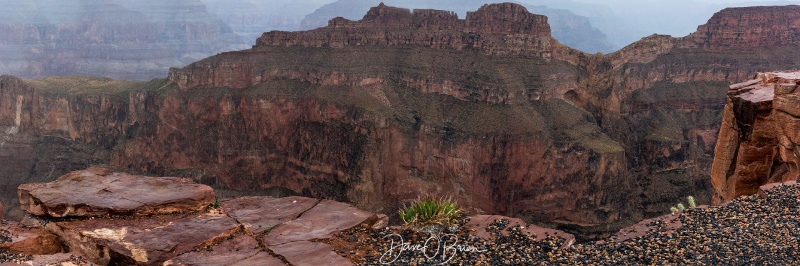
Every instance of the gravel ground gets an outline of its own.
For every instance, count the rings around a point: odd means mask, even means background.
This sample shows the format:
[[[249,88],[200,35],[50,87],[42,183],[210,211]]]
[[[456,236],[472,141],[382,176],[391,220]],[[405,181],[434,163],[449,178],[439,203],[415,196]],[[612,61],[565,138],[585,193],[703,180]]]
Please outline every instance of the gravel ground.
[[[722,206],[686,210],[678,216],[683,226],[676,229],[663,221],[656,220],[649,224],[652,228],[641,236],[621,241],[611,239],[591,244],[567,244],[563,238],[551,237],[538,241],[518,228],[507,226],[507,220],[495,221],[486,230],[496,237],[494,241],[486,241],[462,228],[451,231],[444,229],[434,233],[390,228],[375,230],[364,228],[357,228],[340,233],[334,239],[324,241],[336,246],[338,253],[349,258],[359,265],[378,265],[385,262],[394,265],[648,265],[800,265],[800,186],[779,186],[761,195],[742,197]]]

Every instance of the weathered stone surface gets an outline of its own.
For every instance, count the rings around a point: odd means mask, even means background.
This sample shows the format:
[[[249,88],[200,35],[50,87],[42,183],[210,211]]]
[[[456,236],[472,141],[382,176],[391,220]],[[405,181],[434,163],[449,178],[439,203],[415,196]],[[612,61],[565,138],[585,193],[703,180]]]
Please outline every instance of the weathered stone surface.
[[[131,175],[124,173],[116,173],[110,170],[101,168],[89,168],[90,169],[70,173],[61,177],[55,181],[47,183],[32,183],[20,185],[18,192],[21,206],[24,210],[36,215],[47,215],[53,217],[88,216],[99,216],[107,214],[127,214],[144,215],[194,211],[202,210],[214,202],[215,198],[213,190],[208,186],[194,183],[191,179],[171,177],[148,177]]]
[[[157,216],[144,219],[96,219],[48,223],[46,228],[57,235],[68,246],[71,251],[81,255],[100,265],[117,264],[156,265],[190,250],[206,247],[228,238],[236,232],[241,229],[241,225],[228,216],[216,214],[201,214],[182,217],[178,215]]]
[[[683,226],[682,225],[679,212],[649,219],[643,220],[631,226],[622,229],[616,234],[612,238],[614,241],[619,242],[639,237],[645,236],[654,229],[658,228],[656,224],[664,223],[666,228],[673,231]],[[702,207],[708,207],[707,205]]]
[[[733,49],[745,50],[760,47],[772,47],[798,44],[797,34],[800,27],[800,6],[789,5],[787,6],[769,6],[728,8],[716,13],[709,19],[708,23],[700,26],[697,31],[687,37],[702,43],[703,47],[714,50]]]
[[[764,184],[798,179],[798,164],[800,160],[795,151],[800,140],[800,118],[793,116],[795,106],[792,104],[800,93],[796,88],[800,78],[800,73],[771,72],[757,74],[754,80],[732,85],[728,94],[730,99],[723,120],[716,149],[716,155],[712,169],[712,182],[716,191],[712,202],[716,204],[722,203],[742,195],[751,195],[759,192]]]
[[[210,250],[203,250],[186,253],[165,262],[163,265],[258,265],[285,265],[281,260],[270,255],[259,247],[257,242],[252,236],[246,235],[240,235],[228,240],[224,241],[218,244],[211,246]]]
[[[546,58],[550,57],[550,46],[557,43],[550,36],[550,27],[547,22],[547,17],[529,13],[525,7],[514,3],[488,4],[475,11],[467,13],[466,19],[460,21],[454,12],[434,10],[413,10],[386,6],[382,2],[379,6],[371,8],[361,21],[352,21],[342,18],[332,19],[327,27],[305,32],[288,32],[274,31],[265,33],[256,42],[256,46],[287,46],[332,47],[376,45],[416,45],[435,48],[443,48],[460,50],[467,49],[492,54],[526,55]],[[514,34],[502,37],[501,34]]]
[[[256,235],[258,235],[280,224],[296,218],[319,203],[320,200],[304,197],[291,196],[293,197],[276,198],[264,196],[265,197],[243,197],[227,200],[222,202],[222,206],[228,215],[236,220],[244,226],[246,230]]]
[[[477,236],[491,241],[495,237],[485,230],[493,222],[505,219],[510,221],[507,226],[520,226],[524,228],[524,232],[530,233],[531,235],[535,235],[535,239],[542,240],[549,236],[561,237],[565,239],[567,243],[574,241],[575,237],[571,234],[558,230],[536,226],[537,225],[528,224],[521,219],[508,217],[499,215],[477,215],[469,217],[469,222],[464,225],[464,227],[473,231]],[[507,231],[504,230],[500,233],[507,235]]]
[[[303,266],[332,265],[355,265],[347,259],[338,255],[338,254],[333,251],[333,247],[324,243],[308,241],[295,241],[268,247],[274,252],[286,258],[292,265]]]
[[[292,242],[329,238],[333,233],[351,228],[366,222],[369,227],[378,220],[376,215],[372,213],[360,210],[348,204],[329,200],[323,200],[318,204],[304,213],[298,218],[279,225],[262,238],[264,243],[269,247]]]
[[[0,230],[3,230],[7,237],[10,237],[10,242],[0,243],[0,249],[1,249],[21,254],[38,255],[46,255],[58,253],[63,251],[61,244],[55,235],[40,227],[34,228],[29,228],[21,227],[16,223],[5,221],[0,221]]]
[[[4,220],[4,215],[5,211],[3,206],[1,202],[0,205],[0,220]]]

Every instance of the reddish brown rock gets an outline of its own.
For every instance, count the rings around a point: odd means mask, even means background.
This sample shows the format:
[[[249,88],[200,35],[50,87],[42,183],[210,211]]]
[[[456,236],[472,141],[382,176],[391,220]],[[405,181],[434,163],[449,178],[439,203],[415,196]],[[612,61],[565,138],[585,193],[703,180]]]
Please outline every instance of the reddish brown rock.
[[[10,238],[10,242],[0,243],[0,249],[1,249],[21,254],[38,255],[46,255],[58,253],[63,251],[61,244],[56,236],[41,227],[33,228],[29,228],[21,227],[16,223],[5,221],[1,221],[0,228],[3,232],[5,237]]]
[[[224,201],[222,203],[223,208],[229,216],[235,219],[244,226],[246,230],[258,236],[265,231],[271,229],[276,226],[296,218],[319,203],[319,200],[305,197],[294,197],[274,198],[266,197],[242,197]]]
[[[333,233],[352,228],[361,224],[371,225],[378,221],[377,216],[372,213],[360,210],[348,204],[329,200],[323,200],[318,204],[304,213],[299,218],[284,223],[271,230],[267,235],[263,236],[263,241],[268,247],[293,242],[329,238],[331,237]]]
[[[542,240],[549,236],[560,237],[566,239],[566,243],[574,242],[575,237],[571,234],[558,230],[540,227],[535,225],[525,223],[522,219],[509,217],[498,215],[478,215],[469,217],[469,222],[464,225],[464,227],[474,232],[479,237],[489,240],[493,240],[495,237],[485,230],[491,223],[505,219],[509,221],[508,226],[520,226],[524,228],[523,232],[530,233],[531,235],[535,235],[535,239]],[[501,231],[502,234],[507,235],[507,231]]]
[[[712,202],[716,204],[722,203],[742,195],[751,195],[759,192],[764,184],[798,179],[798,164],[800,160],[795,151],[800,140],[796,133],[800,127],[800,119],[794,115],[796,107],[793,103],[800,93],[796,88],[800,80],[800,73],[771,72],[758,74],[755,79],[730,86],[729,102],[725,109],[724,119],[722,124],[716,149],[716,155],[712,168],[712,182],[716,191]]]
[[[768,6],[728,8],[714,14],[707,24],[701,25],[696,32],[686,37],[701,43],[704,48],[715,50],[732,49],[738,49],[745,50],[760,47],[772,47],[798,44],[797,32],[800,27],[800,6],[789,5],[787,6]]]
[[[203,250],[186,253],[175,258],[164,262],[163,265],[258,265],[285,265],[281,260],[270,255],[259,247],[257,242],[252,236],[246,235],[240,235],[210,247],[209,250]]]
[[[214,191],[208,186],[194,183],[191,179],[171,177],[148,177],[131,175],[124,173],[116,173],[110,170],[101,168],[90,168],[82,171],[76,171],[61,177],[55,181],[47,183],[32,183],[20,185],[18,192],[22,209],[36,215],[47,215],[53,217],[88,216],[99,216],[107,214],[127,214],[144,215],[198,211],[204,209],[215,201]]]
[[[333,251],[333,247],[324,243],[308,241],[297,241],[268,247],[274,252],[282,256],[293,265],[304,266],[329,265],[354,265],[352,262]]]
[[[333,47],[379,45],[384,46],[415,45],[427,47],[462,50],[467,49],[489,54],[522,55],[549,58],[552,52],[550,45],[557,45],[557,41],[552,38],[550,28],[547,22],[547,17],[529,13],[525,7],[512,3],[486,4],[475,12],[468,12],[465,20],[459,20],[454,12],[434,10],[417,10],[411,11],[407,9],[391,7],[382,4],[369,10],[361,21],[352,21],[342,18],[331,19],[327,27],[305,32],[289,32],[275,31],[264,33],[256,42],[256,46],[278,46]],[[513,34],[504,37],[503,34]]]
[[[643,220],[631,226],[622,229],[610,239],[619,242],[639,237],[645,236],[654,229],[658,228],[658,223],[669,231],[674,231],[682,227],[682,223],[680,219],[680,213],[673,214],[670,214],[654,218]]]
[[[96,219],[48,223],[46,228],[57,235],[71,251],[81,255],[100,265],[114,264],[139,265],[156,265],[193,249],[207,247],[228,238],[241,229],[241,225],[228,216],[216,214],[201,214],[182,217],[178,215],[156,216],[151,218],[131,219]]]

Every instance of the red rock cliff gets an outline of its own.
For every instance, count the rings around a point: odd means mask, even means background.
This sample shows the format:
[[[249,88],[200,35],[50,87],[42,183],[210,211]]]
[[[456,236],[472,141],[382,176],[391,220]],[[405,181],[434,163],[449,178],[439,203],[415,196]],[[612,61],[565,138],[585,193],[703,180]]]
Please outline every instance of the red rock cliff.
[[[774,6],[727,8],[713,15],[707,24],[699,26],[697,31],[686,37],[696,42],[704,48],[715,50],[733,49],[744,50],[762,47],[771,47],[793,45],[800,43],[798,36],[800,29],[800,6],[794,5],[790,6]]]
[[[454,12],[431,10],[411,10],[381,5],[374,7],[359,21],[352,21],[342,18],[336,18],[330,21],[328,27],[304,32],[284,32],[278,31],[268,32],[256,41],[256,46],[293,46],[316,47],[333,47],[379,45],[385,46],[412,45],[428,47],[478,51],[483,53],[501,55],[521,55],[548,58],[552,56],[552,48],[557,42],[551,37],[547,17],[529,13],[523,6],[510,3],[484,5],[476,12],[468,12],[466,20],[459,20]]]
[[[716,155],[712,169],[712,180],[715,190],[714,203],[725,202],[742,195],[751,195],[759,192],[759,186],[770,183],[797,180],[800,175],[798,168],[800,161],[797,151],[800,140],[800,112],[798,99],[800,99],[800,72],[772,72],[768,73],[760,73],[752,80],[730,86],[728,99],[716,149]]]

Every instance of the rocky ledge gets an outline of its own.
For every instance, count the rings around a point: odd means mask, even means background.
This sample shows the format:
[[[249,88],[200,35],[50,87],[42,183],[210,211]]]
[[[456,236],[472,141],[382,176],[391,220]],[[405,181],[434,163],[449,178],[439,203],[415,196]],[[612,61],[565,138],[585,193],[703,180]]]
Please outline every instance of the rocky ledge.
[[[18,263],[40,265],[268,265],[352,265],[354,260],[340,252],[348,247],[339,237],[349,230],[380,230],[388,226],[388,216],[360,210],[346,203],[295,196],[280,198],[253,196],[228,199],[217,201],[210,187],[194,183],[189,179],[170,177],[147,177],[115,172],[107,169],[95,167],[67,174],[52,182],[24,184],[19,187],[20,202],[28,213],[21,223],[4,221],[0,225],[0,261],[2,265]],[[498,216],[474,216],[463,230],[484,230],[493,220],[504,219],[520,226],[527,226],[521,220]],[[573,239],[571,235],[559,231],[531,226],[527,232],[552,234]],[[479,237],[491,237],[486,234],[478,234]],[[401,230],[395,227],[386,230]]]
[[[725,107],[723,119],[715,152],[716,155],[712,167],[712,183],[715,190],[714,203],[722,203],[743,195],[751,195],[759,192],[759,186],[769,183],[797,180],[800,175],[800,157],[798,153],[800,138],[800,84],[800,72],[770,72],[759,73],[752,79],[742,83],[731,85],[728,94],[728,103]]]
[[[0,224],[0,265],[360,265],[390,264],[401,265],[453,264],[486,265],[554,264],[559,265],[635,264],[786,265],[798,262],[798,220],[800,187],[793,181],[760,186],[758,195],[742,197],[722,206],[703,206],[641,222],[635,226],[621,230],[616,236],[594,243],[577,243],[571,234],[526,224],[522,220],[503,216],[481,215],[467,217],[450,227],[435,226],[417,230],[388,225],[386,216],[363,211],[345,203],[301,197],[240,197],[212,203],[202,210],[170,207],[169,200],[154,201],[152,206],[165,206],[171,213],[136,216],[135,207],[124,210],[125,215],[106,214],[89,218],[68,213],[55,218],[47,213],[40,216],[29,215],[20,223],[4,221]],[[151,190],[139,190],[141,198],[158,198],[158,188],[149,177],[129,175],[98,168],[71,173],[46,185],[51,193],[58,194],[74,188],[63,184],[73,182],[72,177],[105,173],[101,177],[112,179],[117,176],[126,176],[128,180],[138,180],[140,185],[130,190],[152,185]],[[194,189],[177,186],[172,193],[178,196],[186,191],[186,201],[193,195]],[[75,199],[92,198],[91,188],[71,194]],[[97,188],[106,187],[108,182],[97,182]],[[76,200],[76,205],[89,205]],[[124,188],[116,192],[124,195]]]
[[[468,49],[490,54],[506,54],[548,57],[547,51],[550,45],[555,44],[546,16],[529,13],[525,7],[514,3],[487,4],[476,11],[467,13],[466,19],[460,20],[455,12],[429,9],[411,10],[387,6],[382,3],[378,6],[372,7],[361,21],[352,21],[339,17],[330,20],[327,27],[304,32],[290,32],[278,31],[266,32],[256,41],[256,47],[267,46],[339,47],[350,46],[385,46],[414,45],[435,48],[446,48],[460,50]]]

